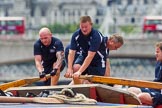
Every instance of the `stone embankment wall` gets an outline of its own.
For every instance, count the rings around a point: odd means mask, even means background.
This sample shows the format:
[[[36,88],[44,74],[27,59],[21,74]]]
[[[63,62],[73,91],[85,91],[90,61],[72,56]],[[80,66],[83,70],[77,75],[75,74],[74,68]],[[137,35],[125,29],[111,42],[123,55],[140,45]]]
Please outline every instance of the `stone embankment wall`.
[[[25,40],[14,40],[10,41],[4,40],[2,41],[1,39],[0,44],[0,64],[7,63],[20,62],[29,60],[33,60],[33,48],[34,40],[27,41]],[[146,57],[150,58],[154,57],[154,50],[155,43],[159,40],[150,40],[144,39],[138,40],[132,39],[134,40],[125,40],[125,42],[123,46],[119,49],[116,51],[110,51],[110,57],[120,57],[118,58],[124,57],[128,58],[130,57],[148,58]],[[67,39],[62,39],[64,46],[66,46],[69,42],[69,40]]]

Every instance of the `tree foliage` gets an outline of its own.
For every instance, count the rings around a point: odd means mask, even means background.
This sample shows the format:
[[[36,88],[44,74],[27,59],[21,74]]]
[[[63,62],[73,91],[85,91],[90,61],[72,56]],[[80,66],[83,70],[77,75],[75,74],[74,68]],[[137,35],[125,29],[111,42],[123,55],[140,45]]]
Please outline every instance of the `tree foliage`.
[[[51,31],[53,33],[63,34],[66,33],[72,33],[78,29],[79,28],[79,24],[66,24],[64,25],[57,23],[49,25],[46,25],[46,27],[48,27]],[[98,29],[99,27],[99,25],[93,25],[94,28]]]
[[[75,24],[68,24],[64,25],[56,23],[54,24],[45,26],[48,27],[51,31],[53,33],[58,33],[62,34],[67,33],[71,33],[75,31],[79,26],[77,24],[73,25]]]

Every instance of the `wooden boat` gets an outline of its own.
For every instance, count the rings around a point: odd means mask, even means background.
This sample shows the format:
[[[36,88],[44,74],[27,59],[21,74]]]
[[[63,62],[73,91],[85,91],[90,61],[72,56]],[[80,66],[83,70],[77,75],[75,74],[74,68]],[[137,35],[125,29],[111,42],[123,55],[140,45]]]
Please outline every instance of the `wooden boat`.
[[[142,106],[140,101],[135,95],[124,90],[115,88],[107,85],[99,84],[92,84],[72,85],[67,85],[47,86],[40,86],[22,87],[19,86],[25,86],[33,83],[40,80],[40,78],[35,77],[31,78],[28,78],[15,81],[3,84],[0,85],[0,89],[6,92],[10,92],[15,95],[13,96],[19,96],[15,99],[8,97],[1,97],[0,99],[0,103],[5,101],[6,100],[10,103],[11,103],[10,99],[18,103],[21,98],[21,102],[19,103],[23,102],[27,103],[27,101],[32,103],[36,102],[45,103],[40,101],[45,100],[49,100],[50,101],[50,99],[31,99],[25,98],[25,97],[27,93],[31,93],[37,95],[46,90],[47,91],[60,91],[64,88],[72,88],[75,92],[83,94],[87,97],[90,98],[97,100],[97,104],[96,107],[99,106],[107,106],[105,107],[112,106],[118,106],[121,108],[127,108],[125,107],[134,108],[138,108],[142,107],[149,108],[153,108],[150,106]],[[93,82],[108,84],[115,84],[131,86],[144,87],[160,89],[162,88],[162,84],[153,82],[128,79],[124,79],[111,77],[91,76],[81,76],[81,78],[86,79]],[[157,108],[162,108],[161,104],[160,106],[156,107]],[[58,102],[48,102],[51,103],[56,103]],[[59,106],[57,107],[61,107],[63,106]],[[68,107],[67,104],[66,107]],[[0,105],[1,107],[1,103]]]
[[[65,88],[70,88],[74,90],[75,92],[80,93],[84,95],[89,98],[94,99],[98,102],[97,103],[94,107],[98,107],[102,106],[120,108],[142,108],[140,107],[148,108],[152,108],[152,106],[143,106],[140,101],[137,96],[133,94],[121,89],[112,87],[107,85],[99,84],[92,84],[72,85],[67,85],[47,86],[38,86],[22,87],[19,86],[26,86],[34,83],[40,80],[40,78],[36,77],[32,77],[34,78],[27,78],[7,83],[6,83],[0,85],[0,89],[5,92],[12,93],[15,97],[16,98],[8,97],[4,97],[0,96],[0,107],[3,106],[3,103],[42,103],[56,103],[51,106],[54,107],[70,107],[69,105],[59,104],[58,106],[55,104],[60,103],[65,103],[61,101],[56,99],[40,98],[36,98],[30,99],[27,97],[25,97],[27,93],[29,93],[37,95],[41,93],[43,91],[60,91]],[[96,76],[81,76],[80,78],[86,79],[93,82],[108,84],[116,84],[130,86],[145,87],[157,89],[161,89],[162,88],[162,84],[153,82],[136,80],[110,77]],[[81,108],[83,106],[90,108],[89,107],[91,106],[87,106],[83,104],[82,103]],[[159,106],[155,108],[162,108],[161,104]],[[27,104],[27,106],[20,106],[23,107],[31,107]],[[47,79],[50,76],[48,75]],[[13,108],[13,104],[11,104]],[[40,107],[40,105],[37,106]]]
[[[86,96],[93,99],[97,100],[99,102],[110,103],[125,104],[140,105],[141,103],[139,99],[133,94],[121,89],[116,89],[116,88],[101,84],[86,84],[82,85],[68,85],[50,86],[42,86],[24,87],[17,87],[11,88],[5,91],[9,92],[16,93],[16,95],[23,97],[28,93],[32,93],[37,95],[44,90],[50,90],[57,91],[61,91],[61,89],[66,88],[72,88],[75,92],[84,94]]]
[[[98,103],[97,106],[112,106],[114,105],[119,107],[122,108],[121,106],[123,106],[123,108],[127,107],[132,108],[137,108],[135,107],[141,108],[139,107],[144,107],[141,103],[139,99],[132,93],[130,93],[124,90],[115,88],[107,85],[99,84],[84,84],[82,85],[68,85],[50,86],[40,86],[22,87],[15,87],[7,89],[6,92],[12,92],[13,94],[21,97],[25,97],[27,93],[32,93],[37,95],[41,92],[45,90],[54,91],[59,91],[63,89],[64,88],[70,88],[74,90],[75,92],[84,94],[87,97],[97,100]],[[147,108],[152,108],[151,106],[147,106]]]

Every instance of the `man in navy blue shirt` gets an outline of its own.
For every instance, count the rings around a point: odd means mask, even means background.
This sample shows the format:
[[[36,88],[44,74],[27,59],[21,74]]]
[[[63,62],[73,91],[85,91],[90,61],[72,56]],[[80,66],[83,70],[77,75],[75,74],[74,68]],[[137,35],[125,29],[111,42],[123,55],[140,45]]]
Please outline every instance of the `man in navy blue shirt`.
[[[36,67],[39,73],[41,80],[45,81],[45,85],[55,85],[59,82],[58,81],[60,74],[60,70],[61,72],[64,68],[65,64],[63,59],[64,55],[64,48],[62,42],[58,39],[54,37],[52,37],[52,33],[51,32],[48,28],[44,27],[45,28],[40,29],[39,34],[39,38],[34,44],[34,55]],[[51,78],[47,80],[46,79],[46,74],[50,74],[51,76]]]
[[[66,74],[65,72],[65,77],[69,78],[72,77],[73,77],[74,84],[79,84],[83,83],[83,80],[79,79],[79,77],[81,74],[98,75],[103,76],[105,75],[106,65],[107,47],[106,40],[105,42],[104,38],[100,32],[92,28],[92,22],[90,17],[88,16],[82,16],[80,20],[80,29],[79,29],[75,32],[74,33],[71,39],[70,47],[68,57],[68,68]],[[79,50],[77,50],[78,46],[80,49],[80,54],[74,62],[75,53]],[[120,47],[121,47],[122,44],[120,43],[116,44],[111,48],[114,49],[114,50]]]
[[[101,45],[107,44],[106,45],[105,49],[107,49],[107,53],[106,57],[107,55],[106,59],[107,57],[106,66],[106,70],[107,70],[105,74],[105,76],[110,76],[110,69],[109,54],[109,50],[117,50],[115,48],[111,48],[117,44],[114,44],[114,41],[115,39],[121,44],[125,43],[123,42],[123,38],[118,34],[114,34],[112,35],[107,37],[103,37],[103,39],[102,43],[105,43]],[[68,62],[68,57],[70,46],[70,44],[68,44],[65,49],[65,60],[67,64]],[[74,58],[74,62],[76,60],[81,53],[79,46],[76,50],[75,57]]]
[[[134,92],[139,98],[143,104],[151,105],[155,107],[156,106],[160,104],[162,105],[162,95],[161,90],[146,88],[139,88],[135,87],[131,87],[127,90],[130,92]],[[156,62],[155,71],[155,79],[152,81],[157,82],[162,82],[162,42],[157,42],[159,43],[156,43],[155,53],[157,64]]]

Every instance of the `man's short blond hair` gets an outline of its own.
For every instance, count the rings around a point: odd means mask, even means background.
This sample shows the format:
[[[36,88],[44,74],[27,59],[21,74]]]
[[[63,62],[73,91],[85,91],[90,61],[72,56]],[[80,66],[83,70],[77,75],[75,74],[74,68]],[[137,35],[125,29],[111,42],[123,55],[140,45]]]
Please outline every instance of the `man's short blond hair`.
[[[162,50],[162,42],[158,42],[154,45],[159,48],[160,48],[161,52]]]
[[[91,22],[89,23],[93,24],[90,16],[83,16],[81,17],[80,18],[80,23]]]

